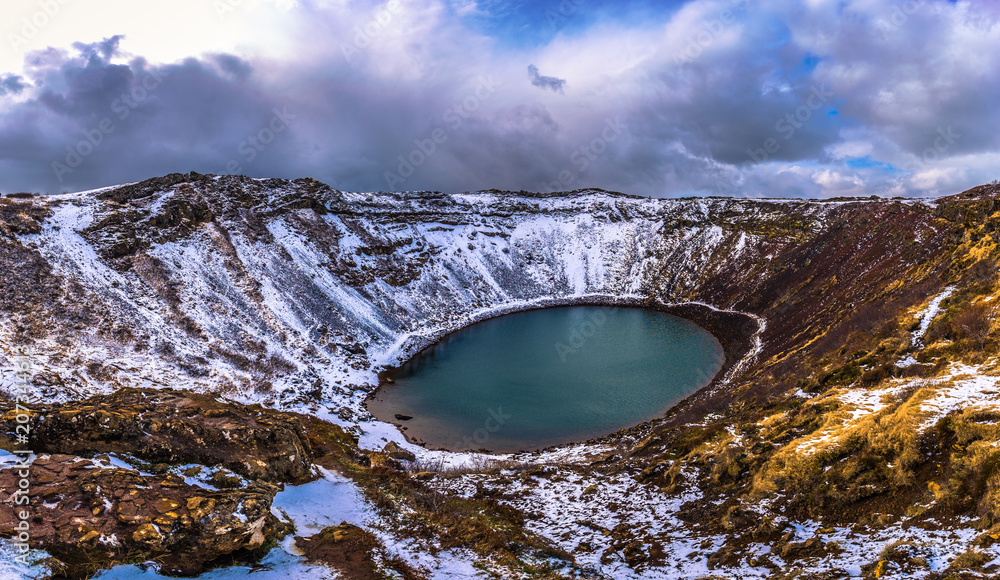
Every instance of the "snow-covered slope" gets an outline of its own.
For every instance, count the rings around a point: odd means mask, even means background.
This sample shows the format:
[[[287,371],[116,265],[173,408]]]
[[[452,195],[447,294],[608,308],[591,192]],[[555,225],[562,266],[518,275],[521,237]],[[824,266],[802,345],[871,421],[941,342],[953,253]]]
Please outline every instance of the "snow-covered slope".
[[[968,210],[959,203],[889,200],[648,199],[594,190],[552,195],[490,191],[449,195],[431,192],[357,193],[336,191],[313,180],[265,180],[192,174],[170,176],[103,190],[48,197],[0,199],[0,262],[9,273],[0,279],[0,350],[7,354],[0,390],[13,392],[15,347],[31,347],[35,392],[45,402],[80,398],[126,386],[186,388],[316,414],[350,428],[368,450],[394,440],[442,469],[483,459],[408,446],[394,427],[368,417],[362,402],[376,386],[381,368],[399,363],[436,338],[478,319],[541,305],[595,301],[640,304],[695,303],[748,314],[761,323],[753,358],[730,374],[729,381],[659,425],[641,427],[612,441],[516,457],[520,465],[545,465],[543,475],[522,476],[523,469],[489,476],[473,473],[427,484],[457,496],[488,492],[526,513],[526,526],[609,577],[693,577],[710,574],[732,538],[719,532],[690,534],[685,506],[729,505],[743,488],[718,499],[705,491],[715,482],[711,464],[701,470],[673,459],[673,426],[694,433],[731,411],[734,417],[712,444],[720,457],[759,454],[758,470],[771,451],[748,441],[736,404],[758,405],[772,416],[756,425],[785,424],[795,409],[820,409],[829,422],[801,433],[793,426],[780,448],[800,458],[829,455],[844,428],[872,420],[885,410],[884,394],[910,391],[917,381],[897,376],[870,390],[848,383],[821,396],[801,391],[795,370],[823,371],[817,366],[791,364],[838,349],[862,306],[892,302],[892,316],[911,309],[919,322],[910,331],[913,357],[941,308],[957,227]],[[919,400],[919,429],[991,392],[995,383],[971,367],[957,368]],[[881,546],[845,527],[831,527],[845,553],[805,569],[817,571],[840,565],[857,575],[857,563],[877,559]],[[746,506],[747,511],[797,529],[783,544],[804,542],[820,532],[812,520],[780,516],[771,506],[782,494]],[[657,573],[618,557],[642,547]],[[771,567],[756,564],[742,569],[745,577],[766,577]],[[592,469],[590,461],[619,460],[614,469]],[[957,542],[940,553],[950,558],[965,548]],[[887,527],[878,542],[904,537]],[[918,366],[908,357],[897,368]]]
[[[202,176],[177,176],[119,188],[41,198],[31,202],[50,211],[35,233],[13,235],[11,241],[39,256],[66,291],[54,299],[90,313],[92,323],[78,329],[52,325],[17,334],[17,321],[5,326],[0,342],[9,354],[14,343],[30,339],[46,399],[76,398],[126,385],[183,387],[214,390],[245,401],[334,403],[360,413],[359,403],[382,365],[398,362],[435,337],[481,317],[538,304],[602,296],[635,302],[653,297],[665,302],[704,298],[696,290],[699,282],[718,272],[731,272],[734,283],[789,241],[752,232],[751,224],[781,221],[791,208],[801,222],[794,229],[806,236],[818,231],[835,204],[733,200],[653,200],[595,191],[549,196],[487,192],[461,194],[363,194],[334,191],[310,180],[288,181]],[[7,311],[14,318],[31,314]]]

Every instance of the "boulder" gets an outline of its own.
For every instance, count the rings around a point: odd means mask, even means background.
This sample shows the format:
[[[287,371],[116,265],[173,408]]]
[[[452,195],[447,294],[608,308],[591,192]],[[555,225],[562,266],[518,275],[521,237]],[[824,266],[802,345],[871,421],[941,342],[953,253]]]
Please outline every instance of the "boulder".
[[[400,447],[396,442],[390,440],[384,447],[382,451],[390,457],[394,459],[405,461],[415,461],[416,457],[415,454]]]

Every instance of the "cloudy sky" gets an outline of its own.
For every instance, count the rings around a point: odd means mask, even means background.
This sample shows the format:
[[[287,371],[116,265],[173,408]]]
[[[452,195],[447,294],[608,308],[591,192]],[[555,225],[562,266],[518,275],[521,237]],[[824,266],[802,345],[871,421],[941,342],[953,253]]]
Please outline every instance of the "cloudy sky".
[[[438,190],[451,192],[491,188],[548,191],[595,187],[653,196],[718,195],[764,196],[929,195],[953,193],[1000,177],[1000,3],[935,0],[552,0],[530,1],[476,0],[173,0],[167,3],[126,0],[3,0],[0,15],[0,191],[72,192],[180,171],[278,177],[312,176],[343,190]]]

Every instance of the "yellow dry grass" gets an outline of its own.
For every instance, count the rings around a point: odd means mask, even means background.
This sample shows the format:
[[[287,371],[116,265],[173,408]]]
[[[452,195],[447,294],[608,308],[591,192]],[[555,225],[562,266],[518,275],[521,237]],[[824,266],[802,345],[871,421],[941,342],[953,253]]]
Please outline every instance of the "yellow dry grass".
[[[845,483],[872,469],[870,458],[876,458],[876,470],[894,486],[906,486],[913,482],[913,466],[920,462],[919,443],[919,427],[928,414],[920,407],[945,384],[915,381],[905,385],[899,395],[893,395],[899,390],[871,389],[873,393],[883,392],[882,402],[886,406],[872,413],[853,418],[854,406],[841,402],[839,398],[847,390],[839,390],[805,404],[812,407],[834,407],[822,413],[822,423],[814,432],[796,439],[779,449],[759,471],[754,478],[752,488],[754,496],[763,497],[777,493],[796,492],[811,489],[820,478],[829,477],[823,470],[835,462],[839,463],[836,477]]]

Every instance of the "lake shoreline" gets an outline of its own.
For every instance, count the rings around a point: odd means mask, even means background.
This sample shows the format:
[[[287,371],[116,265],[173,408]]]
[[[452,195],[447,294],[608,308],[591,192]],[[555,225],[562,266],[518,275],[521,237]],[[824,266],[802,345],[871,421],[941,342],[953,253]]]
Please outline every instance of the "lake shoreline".
[[[723,363],[709,381],[694,392],[664,407],[656,416],[607,434],[590,438],[581,438],[529,450],[535,453],[581,443],[602,443],[615,439],[638,428],[659,422],[698,395],[711,391],[728,381],[733,370],[747,361],[754,350],[754,340],[763,325],[753,316],[738,312],[722,310],[701,303],[687,303],[667,304],[640,299],[636,296],[587,296],[582,298],[552,299],[531,304],[524,308],[500,308],[490,314],[447,332],[434,332],[418,349],[410,347],[411,355],[398,365],[386,366],[378,374],[378,385],[365,400],[365,408],[371,412],[369,404],[394,383],[394,378],[409,363],[439,346],[447,337],[481,323],[512,314],[571,307],[616,307],[659,312],[681,318],[707,331],[722,346]],[[408,424],[412,419],[376,419],[394,425],[408,442],[431,450],[466,452],[471,450],[429,444],[418,436],[409,434]],[[499,455],[506,455],[514,452],[479,449],[474,451]],[[381,417],[393,416],[382,412]]]

